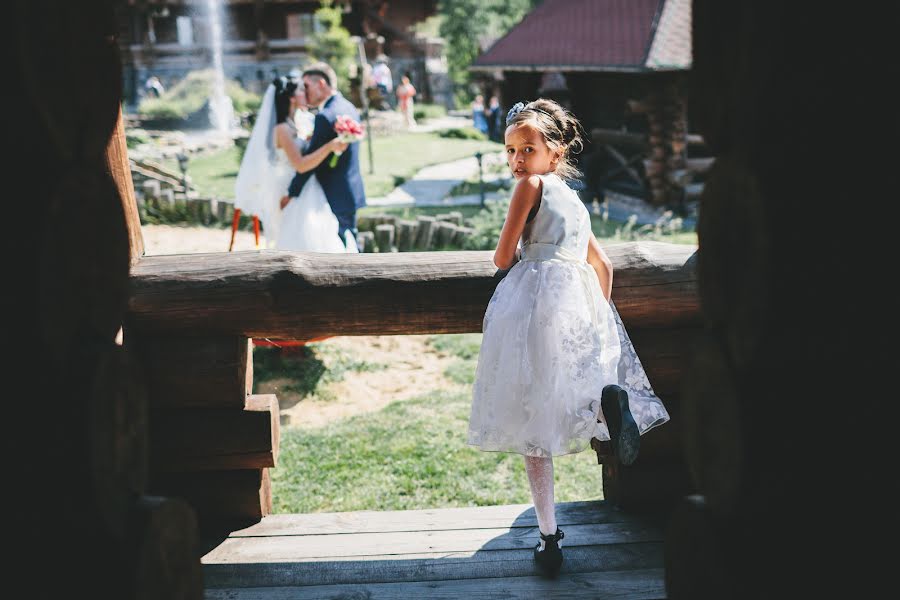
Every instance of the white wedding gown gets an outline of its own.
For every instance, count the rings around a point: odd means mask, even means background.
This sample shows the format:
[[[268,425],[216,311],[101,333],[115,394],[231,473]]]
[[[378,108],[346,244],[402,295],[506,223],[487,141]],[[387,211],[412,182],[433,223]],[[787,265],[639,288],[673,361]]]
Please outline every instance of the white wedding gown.
[[[292,198],[282,212],[275,249],[284,250],[333,253],[358,252],[355,242],[346,246],[339,237],[339,224],[316,177],[312,175],[304,185],[299,196]],[[286,192],[296,172],[283,149],[276,148],[276,161],[273,171],[275,190],[283,190],[279,198]]]

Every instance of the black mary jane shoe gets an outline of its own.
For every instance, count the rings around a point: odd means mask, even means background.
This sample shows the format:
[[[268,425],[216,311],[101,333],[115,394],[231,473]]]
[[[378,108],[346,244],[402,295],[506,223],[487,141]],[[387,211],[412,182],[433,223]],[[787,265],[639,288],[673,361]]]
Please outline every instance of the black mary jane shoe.
[[[540,534],[541,539],[545,542],[543,551],[539,542],[534,549],[534,559],[542,574],[548,577],[554,577],[559,573],[563,560],[563,554],[558,542],[564,538],[564,532],[557,527],[556,533],[550,535]]]
[[[628,396],[624,389],[617,385],[611,384],[603,388],[601,399],[602,410],[610,436],[610,442],[613,454],[621,464],[628,466],[634,463],[638,455],[640,444],[640,433],[638,427],[629,407]]]

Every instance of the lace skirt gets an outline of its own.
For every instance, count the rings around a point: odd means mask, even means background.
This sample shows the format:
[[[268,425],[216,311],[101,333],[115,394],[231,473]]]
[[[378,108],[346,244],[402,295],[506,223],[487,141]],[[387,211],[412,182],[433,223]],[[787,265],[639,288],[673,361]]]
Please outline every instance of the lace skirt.
[[[467,443],[486,451],[508,451],[530,456],[548,457],[580,452],[589,447],[591,438],[609,440],[608,428],[602,421],[600,402],[602,389],[609,384],[618,384],[628,392],[631,410],[642,433],[667,421],[669,416],[663,404],[653,391],[614,305],[605,300],[593,269],[584,261],[556,260],[530,260],[517,263],[498,285],[488,305],[483,322],[483,336],[475,378]]]

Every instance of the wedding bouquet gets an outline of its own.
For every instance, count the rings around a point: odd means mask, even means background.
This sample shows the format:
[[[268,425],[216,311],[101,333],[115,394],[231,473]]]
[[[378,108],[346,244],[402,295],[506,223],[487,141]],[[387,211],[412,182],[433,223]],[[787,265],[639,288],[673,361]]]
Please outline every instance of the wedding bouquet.
[[[338,115],[334,128],[338,138],[347,144],[362,140],[364,136],[364,127],[358,122],[346,115]],[[342,152],[334,152],[329,163],[330,167],[334,168]]]

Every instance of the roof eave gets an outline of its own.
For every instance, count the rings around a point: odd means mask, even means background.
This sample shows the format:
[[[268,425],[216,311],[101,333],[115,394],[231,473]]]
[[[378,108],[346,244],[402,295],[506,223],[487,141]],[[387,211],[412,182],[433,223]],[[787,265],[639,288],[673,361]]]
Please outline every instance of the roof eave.
[[[608,72],[631,73],[649,73],[661,71],[668,71],[689,70],[685,68],[669,67],[661,68],[650,68],[645,66],[627,65],[580,65],[548,64],[538,65],[504,64],[482,64],[469,66],[469,71],[507,71],[530,72],[548,71],[585,72]]]

